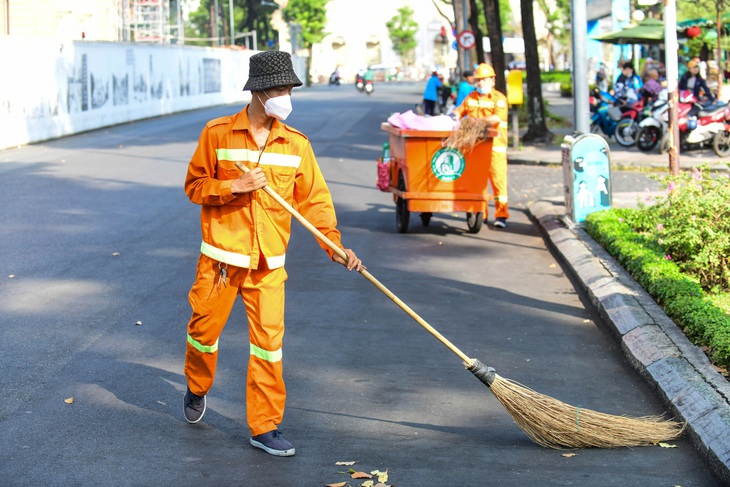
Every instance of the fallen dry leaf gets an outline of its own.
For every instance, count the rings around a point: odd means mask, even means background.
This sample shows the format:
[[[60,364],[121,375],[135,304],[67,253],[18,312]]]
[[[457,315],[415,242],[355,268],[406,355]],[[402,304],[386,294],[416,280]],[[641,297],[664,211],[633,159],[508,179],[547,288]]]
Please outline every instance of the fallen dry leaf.
[[[340,482],[338,483],[328,484],[327,483],[325,487],[345,487],[347,484],[347,482]]]
[[[74,400],[74,399],[75,398],[71,397],[66,399],[63,401],[67,404],[73,404]]]
[[[16,276],[14,274],[10,274],[8,277],[12,279],[13,278]]]
[[[554,264],[550,264],[550,266],[548,267],[553,268],[557,267],[557,265],[553,263]]]
[[[570,458],[576,456],[576,454],[574,453],[563,453],[562,456],[568,458]]]
[[[377,476],[378,478],[379,483],[382,483],[387,482],[388,478],[388,472],[387,470],[383,472],[376,470],[369,472],[373,475]]]
[[[367,480],[361,484],[361,487],[373,487],[373,481],[371,480]]]
[[[678,446],[676,445],[663,442],[660,442],[658,445],[663,448],[678,448]]]
[[[118,256],[121,254],[118,252],[114,252],[113,251],[112,256]]]
[[[339,461],[335,463],[335,465],[340,466],[350,466],[356,464],[354,463],[358,463],[355,461]]]
[[[374,487],[392,487],[392,484],[377,483]]]
[[[357,472],[352,472],[351,474],[351,478],[356,479],[369,479],[373,476],[365,472],[359,471]]]

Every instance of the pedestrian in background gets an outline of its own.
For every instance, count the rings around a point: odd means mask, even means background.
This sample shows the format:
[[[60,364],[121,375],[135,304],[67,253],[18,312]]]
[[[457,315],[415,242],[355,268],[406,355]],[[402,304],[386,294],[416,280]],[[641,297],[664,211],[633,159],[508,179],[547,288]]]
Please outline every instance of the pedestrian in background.
[[[596,86],[599,90],[604,92],[608,92],[609,85],[608,80],[608,75],[605,63],[600,61],[598,68],[596,72]]]
[[[476,89],[475,84],[474,72],[470,70],[466,70],[463,74],[463,80],[459,83],[455,104],[456,107],[460,106],[464,99],[472,92]]]
[[[457,120],[466,117],[486,119],[490,124],[498,129],[498,136],[494,138],[491,159],[488,169],[489,178],[494,196],[495,212],[495,220],[493,224],[495,228],[505,228],[509,217],[508,204],[507,171],[507,152],[508,136],[507,131],[508,105],[506,95],[494,89],[497,76],[492,66],[482,62],[475,71],[476,90],[468,95],[461,104],[454,110],[453,115]],[[485,221],[488,215],[484,214]]]
[[[249,79],[243,89],[252,91],[251,103],[237,114],[211,120],[203,129],[188,168],[184,189],[191,202],[201,205],[202,244],[194,283],[189,294],[192,315],[187,328],[187,341],[184,371],[187,383],[183,414],[189,423],[199,423],[206,410],[206,396],[213,385],[218,355],[218,341],[235,301],[241,295],[248,320],[250,347],[246,388],[246,414],[251,434],[250,445],[277,456],[293,456],[296,450],[277,428],[283,419],[286,397],[282,364],[282,341],[284,333],[285,283],[287,275],[284,268],[292,217],[274,198],[260,189],[268,185],[290,203],[317,228],[338,246],[342,247],[331,197],[308,140],[303,134],[282,123],[292,110],[291,94],[293,87],[303,85],[294,72],[290,54],[278,51],[265,51],[250,57]],[[344,249],[349,258],[346,262],[320,242],[333,261],[346,266],[348,270],[361,270],[361,263],[352,250]],[[242,174],[234,163],[239,161],[251,170]]]
[[[423,97],[424,110],[424,114],[432,116],[435,114],[435,108],[439,98],[439,94],[438,90],[442,85],[437,72],[433,71],[427,82]]]

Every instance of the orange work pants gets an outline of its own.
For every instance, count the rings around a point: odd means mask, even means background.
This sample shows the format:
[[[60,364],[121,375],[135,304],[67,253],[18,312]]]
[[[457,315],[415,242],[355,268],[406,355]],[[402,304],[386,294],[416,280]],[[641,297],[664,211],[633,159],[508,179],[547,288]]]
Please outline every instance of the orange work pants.
[[[492,151],[491,160],[489,170],[489,178],[494,196],[495,214],[495,218],[509,218],[508,203],[507,170],[507,161],[506,152],[498,152]],[[485,220],[488,215],[484,215]]]
[[[193,311],[187,330],[188,335],[184,370],[189,389],[197,395],[206,395],[213,385],[218,355],[218,340],[238,295],[242,296],[248,319],[250,343],[250,356],[248,366],[246,396],[247,420],[252,436],[274,430],[283,418],[286,394],[282,371],[281,351],[284,332],[284,312],[286,271],[282,268],[257,270],[227,266],[225,286],[220,279],[219,262],[201,254],[198,263],[195,282],[189,294],[189,300]]]

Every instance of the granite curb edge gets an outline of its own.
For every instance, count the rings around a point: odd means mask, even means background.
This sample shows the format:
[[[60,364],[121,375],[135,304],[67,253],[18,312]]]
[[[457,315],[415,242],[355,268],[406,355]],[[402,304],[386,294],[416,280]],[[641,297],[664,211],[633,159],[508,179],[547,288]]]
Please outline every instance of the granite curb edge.
[[[528,205],[528,214],[538,225],[549,247],[559,258],[586,295],[605,325],[621,344],[622,349],[629,362],[646,381],[659,392],[664,404],[676,418],[687,423],[687,433],[719,481],[730,486],[730,382],[717,372],[699,348],[691,343],[678,327],[616,261],[581,228],[568,228],[564,222],[564,207],[548,201],[537,201]]]

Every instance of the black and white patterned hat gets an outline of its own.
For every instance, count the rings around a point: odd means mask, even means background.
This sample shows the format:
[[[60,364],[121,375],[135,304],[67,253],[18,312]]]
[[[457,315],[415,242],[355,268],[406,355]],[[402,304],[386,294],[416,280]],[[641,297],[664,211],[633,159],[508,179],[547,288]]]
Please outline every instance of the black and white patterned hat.
[[[254,55],[250,58],[249,67],[249,78],[244,86],[243,90],[259,91],[275,87],[292,85],[301,87],[302,83],[294,72],[290,54],[282,51],[265,51]]]

